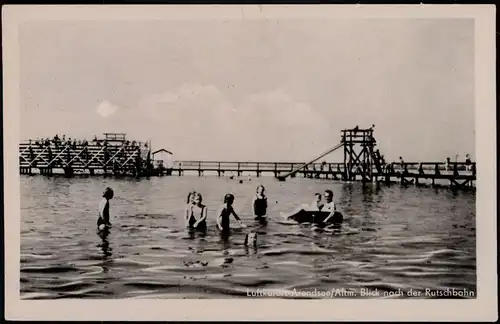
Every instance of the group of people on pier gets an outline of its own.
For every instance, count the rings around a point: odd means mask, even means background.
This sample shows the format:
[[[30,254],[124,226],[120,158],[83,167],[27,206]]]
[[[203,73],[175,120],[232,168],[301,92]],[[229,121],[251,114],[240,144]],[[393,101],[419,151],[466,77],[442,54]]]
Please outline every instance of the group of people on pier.
[[[63,134],[60,138],[58,133],[52,138],[37,138],[34,140],[34,144],[40,146],[48,146],[53,145],[56,147],[68,145],[75,149],[78,146],[85,146],[89,145],[89,141],[85,139],[81,140],[72,139],[71,137],[67,137]],[[128,146],[132,146],[142,148],[148,148],[148,142],[132,141],[126,140],[121,144]],[[107,145],[108,141],[105,139],[99,139],[95,135],[91,142],[98,146]],[[29,139],[29,144],[32,144],[33,140]]]
[[[61,139],[57,133],[53,138],[36,138],[34,145],[45,146],[49,146],[53,144],[56,147],[69,145],[75,147],[78,145],[87,145],[88,141],[84,140],[80,140],[72,139],[68,136],[67,140],[65,134],[64,136],[63,134]],[[31,145],[32,140],[29,140],[29,141]]]

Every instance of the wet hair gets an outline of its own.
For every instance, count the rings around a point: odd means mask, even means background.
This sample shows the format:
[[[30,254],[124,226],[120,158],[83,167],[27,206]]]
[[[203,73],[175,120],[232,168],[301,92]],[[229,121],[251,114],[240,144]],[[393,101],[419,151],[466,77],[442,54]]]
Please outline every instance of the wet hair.
[[[265,190],[265,187],[262,185],[258,185],[256,189],[257,193],[260,187],[261,189],[262,187],[262,192],[266,191]]]
[[[187,200],[187,204],[189,204],[191,200],[191,199],[196,193],[196,191],[192,191],[188,193]]]
[[[328,195],[333,198],[333,192],[331,190],[327,189],[327,191],[326,189],[324,193],[326,194],[330,194]]]
[[[110,199],[111,198],[114,196],[114,192],[113,191],[110,187],[106,187],[103,193],[103,197],[106,198]]]
[[[193,197],[199,197],[200,203],[201,203],[203,199],[201,193],[195,192],[193,193]]]
[[[315,193],[314,196],[316,196],[317,198],[317,196],[321,197],[322,195],[319,193]]]
[[[226,194],[224,197],[224,203],[226,203],[230,201],[234,201],[234,195],[232,194]]]
[[[244,245],[247,246],[251,244],[252,245],[255,247],[257,246],[257,233],[255,232],[251,232],[247,234],[244,241]]]

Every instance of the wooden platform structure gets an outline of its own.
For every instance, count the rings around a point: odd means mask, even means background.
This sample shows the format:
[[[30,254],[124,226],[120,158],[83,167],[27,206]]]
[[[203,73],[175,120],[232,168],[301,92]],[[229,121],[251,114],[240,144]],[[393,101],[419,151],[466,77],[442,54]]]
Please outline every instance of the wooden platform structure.
[[[330,179],[346,181],[361,181],[365,183],[371,182],[398,183],[405,185],[427,183],[434,186],[437,182],[442,181],[455,188],[472,188],[476,179],[476,165],[473,161],[455,162],[404,162],[401,158],[400,162],[387,163],[376,146],[377,143],[374,136],[374,126],[367,129],[356,128],[341,130],[341,142],[312,160],[304,163],[300,162],[259,162],[223,161],[176,161],[176,165],[172,171],[182,176],[186,171],[197,172],[200,177],[208,172],[215,172],[219,177],[229,173],[237,176],[254,174],[258,177],[264,174],[271,174],[283,182],[288,176],[293,178],[297,176],[320,179]],[[344,148],[344,161],[339,163],[316,162],[339,148]]]
[[[93,175],[97,174],[112,175],[122,175],[141,176],[155,174],[151,158],[151,143],[126,140],[126,133],[103,133],[104,137],[100,139],[96,137],[91,141],[82,140],[60,139],[56,134],[55,138],[35,141],[31,140],[19,144],[19,165],[21,174],[28,174],[39,173],[45,175],[52,175],[56,173],[62,173],[69,176],[79,173]]]
[[[283,182],[288,177],[299,177],[348,181],[376,182],[409,184],[423,184],[438,185],[439,181],[456,188],[473,188],[476,177],[476,163],[471,161],[457,162],[407,162],[403,161],[388,163],[376,147],[373,127],[364,130],[357,127],[341,130],[341,142],[308,162],[222,161],[174,161],[173,167],[166,168],[161,160],[154,160],[154,155],[161,152],[172,153],[164,149],[153,151],[149,142],[128,141],[125,133],[104,133],[104,138],[91,141],[68,141],[56,138],[36,141],[30,140],[19,145],[20,174],[36,174],[53,175],[57,170],[68,176],[79,173],[92,175],[99,174],[109,175],[156,176],[177,174],[180,176],[191,171],[200,176],[213,173],[219,176],[272,175]],[[343,162],[328,163],[317,161],[325,156],[342,148],[344,152]]]

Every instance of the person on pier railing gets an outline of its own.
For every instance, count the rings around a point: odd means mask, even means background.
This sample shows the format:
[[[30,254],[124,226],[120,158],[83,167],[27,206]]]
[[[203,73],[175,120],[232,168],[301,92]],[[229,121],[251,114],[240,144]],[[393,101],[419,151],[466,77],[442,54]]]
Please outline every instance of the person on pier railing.
[[[422,167],[422,162],[419,162],[419,165],[418,170],[419,174],[423,175],[424,174],[423,165]]]
[[[405,173],[406,169],[406,166],[404,161],[402,157],[401,156],[399,157],[400,163],[400,174],[405,174],[406,172]]]
[[[467,153],[465,156],[466,158],[465,162],[466,168],[467,171],[471,171],[472,167],[472,162],[470,156],[471,155]]]

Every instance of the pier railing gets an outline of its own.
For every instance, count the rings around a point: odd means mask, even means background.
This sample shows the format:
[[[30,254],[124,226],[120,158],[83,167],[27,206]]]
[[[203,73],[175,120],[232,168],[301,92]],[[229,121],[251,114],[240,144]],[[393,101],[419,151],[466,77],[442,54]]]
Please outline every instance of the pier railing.
[[[173,169],[180,172],[187,171],[192,171],[235,172],[288,172],[305,163],[301,162],[252,162],[230,161],[212,161],[188,160],[186,161],[174,161],[174,165]],[[381,176],[387,173],[394,174],[400,174],[401,172],[433,174],[456,172],[461,172],[475,175],[475,162],[468,163],[464,162],[452,162],[448,163],[444,162],[395,162],[386,164],[382,166],[382,172],[378,172],[376,166],[372,164],[371,166],[375,174]],[[309,172],[318,173],[343,173],[345,170],[344,163],[339,163],[323,162],[309,164],[299,171],[299,173]]]

